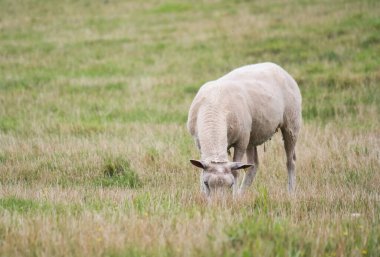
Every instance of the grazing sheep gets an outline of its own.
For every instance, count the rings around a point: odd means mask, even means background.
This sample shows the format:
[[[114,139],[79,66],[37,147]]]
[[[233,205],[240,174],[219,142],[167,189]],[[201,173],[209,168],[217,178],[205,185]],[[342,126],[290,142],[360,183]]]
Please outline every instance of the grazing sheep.
[[[258,167],[258,161],[257,146],[262,144],[272,137],[279,128],[282,132],[287,160],[288,180],[288,189],[291,193],[295,187],[295,164],[296,158],[295,147],[302,120],[301,113],[301,95],[297,83],[284,69],[273,63],[262,63],[240,67],[214,81],[209,82],[202,86],[193,101],[189,111],[187,126],[189,131],[194,138],[197,146],[201,153],[201,160],[190,160],[193,165],[202,169],[201,180],[201,190],[209,197],[210,192],[221,187],[232,187],[234,193],[243,191],[252,184]],[[238,174],[237,170],[249,168],[246,173],[239,189],[237,181]],[[233,163],[227,158],[230,147],[234,148]],[[249,164],[240,163],[245,153]]]

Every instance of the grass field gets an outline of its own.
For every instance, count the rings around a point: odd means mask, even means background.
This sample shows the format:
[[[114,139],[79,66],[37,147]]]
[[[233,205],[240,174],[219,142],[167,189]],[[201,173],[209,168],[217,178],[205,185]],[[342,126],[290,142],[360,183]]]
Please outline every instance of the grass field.
[[[70,0],[56,1],[30,0],[0,0],[0,256],[327,256],[380,256],[380,2],[367,0],[342,1],[285,0],[253,1],[235,0],[173,1]],[[200,157],[185,127],[188,108],[199,87],[207,81],[212,80],[239,66],[270,60],[280,64],[298,81],[303,97],[303,126],[297,149],[297,193],[291,198],[286,191],[287,175],[281,137],[277,135],[263,147],[259,147],[260,168],[253,185],[246,195],[236,202],[229,198],[208,205],[199,192],[199,171],[191,166],[187,160]]]

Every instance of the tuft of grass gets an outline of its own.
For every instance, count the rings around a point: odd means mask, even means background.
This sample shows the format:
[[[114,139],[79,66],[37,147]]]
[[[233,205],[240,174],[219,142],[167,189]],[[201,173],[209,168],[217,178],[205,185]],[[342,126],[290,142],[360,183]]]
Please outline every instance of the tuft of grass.
[[[244,219],[244,221],[236,226],[231,228],[227,231],[229,244],[226,248],[230,255],[247,256],[256,256],[260,253],[260,256],[312,256],[312,240],[304,237],[295,229],[289,225],[289,223],[286,219],[276,218],[270,220],[261,216],[257,217],[253,216],[249,216]]]
[[[0,117],[0,131],[6,132],[13,131],[17,130],[17,118],[9,117]]]
[[[192,5],[188,3],[177,3],[174,2],[170,3],[166,3],[162,4],[157,7],[153,9],[153,13],[161,14],[179,13],[191,10]]]
[[[103,169],[104,177],[95,180],[95,184],[104,187],[117,187],[134,188],[138,188],[142,186],[142,183],[136,172],[132,170],[128,161],[121,158],[113,160],[108,160],[105,165]]]
[[[0,199],[0,210],[4,211],[5,210],[12,212],[26,213],[40,209],[42,205],[36,201],[14,197],[8,197]]]

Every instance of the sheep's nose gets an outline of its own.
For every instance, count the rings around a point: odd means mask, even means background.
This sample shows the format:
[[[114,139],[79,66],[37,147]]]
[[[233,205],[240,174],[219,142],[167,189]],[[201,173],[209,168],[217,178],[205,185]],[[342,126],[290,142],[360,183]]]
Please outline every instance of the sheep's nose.
[[[219,177],[220,178],[217,178],[216,184],[219,186],[223,186],[225,183],[223,178]]]

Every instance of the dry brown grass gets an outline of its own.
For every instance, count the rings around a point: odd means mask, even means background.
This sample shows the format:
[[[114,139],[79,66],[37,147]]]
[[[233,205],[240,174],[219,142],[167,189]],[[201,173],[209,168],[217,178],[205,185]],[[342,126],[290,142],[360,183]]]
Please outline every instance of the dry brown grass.
[[[286,190],[285,160],[281,138],[278,134],[266,146],[266,152],[261,146],[259,154],[261,162],[258,175],[253,187],[242,199],[235,201],[230,198],[209,204],[199,195],[197,173],[189,166],[167,164],[176,158],[178,149],[160,149],[161,142],[157,138],[157,128],[148,129],[142,134],[147,142],[159,152],[159,165],[148,161],[138,137],[111,142],[104,139],[85,141],[73,138],[57,144],[54,140],[25,140],[21,143],[10,137],[2,137],[3,151],[17,155],[17,151],[22,147],[26,156],[33,154],[38,163],[54,158],[48,153],[56,155],[55,164],[69,171],[65,176],[73,184],[76,180],[83,181],[97,175],[92,171],[76,172],[75,167],[81,162],[94,168],[102,164],[101,156],[95,153],[110,151],[117,155],[123,153],[133,161],[133,168],[138,171],[144,182],[143,189],[103,188],[89,186],[66,186],[52,185],[58,174],[50,174],[50,169],[40,170],[40,176],[26,185],[19,177],[29,175],[17,173],[26,169],[33,170],[33,165],[26,161],[14,161],[2,166],[2,185],[0,195],[2,199],[25,199],[33,203],[29,209],[22,211],[10,208],[2,211],[1,230],[2,235],[1,252],[6,255],[68,256],[102,256],[111,252],[131,251],[151,253],[190,256],[199,253],[221,254],[229,239],[225,233],[226,229],[242,222],[248,217],[255,219],[264,215],[268,220],[287,219],[291,227],[303,227],[304,238],[314,238],[312,254],[317,256],[323,252],[330,237],[351,233],[349,228],[340,227],[335,224],[354,221],[363,232],[361,239],[365,246],[372,223],[379,218],[378,214],[380,197],[378,187],[380,180],[379,167],[380,141],[375,135],[379,132],[356,133],[348,129],[340,129],[338,134],[333,126],[317,127],[313,125],[304,125],[298,147],[297,179],[298,183],[296,197],[289,197]],[[81,160],[71,160],[72,169],[65,156],[75,156],[78,148],[89,154]],[[184,128],[175,128],[183,137],[187,136]],[[343,250],[338,256],[348,254]],[[8,173],[11,165],[14,173]]]

